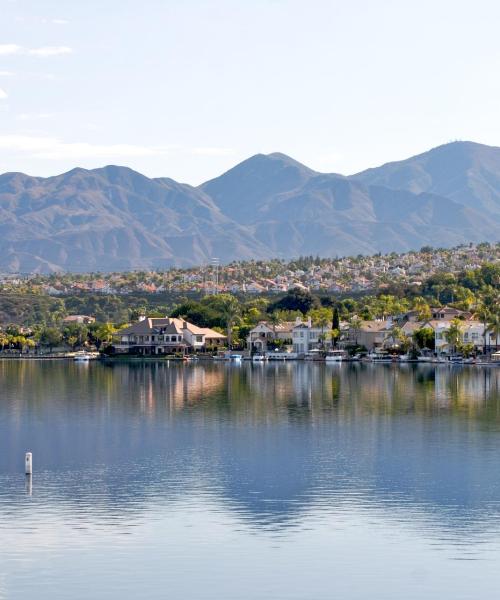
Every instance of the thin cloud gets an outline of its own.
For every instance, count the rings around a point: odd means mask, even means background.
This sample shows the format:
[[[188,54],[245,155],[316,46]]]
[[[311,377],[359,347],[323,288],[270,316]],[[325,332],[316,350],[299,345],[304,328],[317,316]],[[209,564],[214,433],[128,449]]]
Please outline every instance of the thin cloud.
[[[196,147],[192,148],[175,145],[147,146],[131,144],[95,144],[84,142],[66,142],[54,137],[42,136],[9,134],[0,136],[0,150],[6,150],[13,153],[17,152],[28,155],[32,158],[49,160],[68,159],[77,160],[91,158],[100,158],[108,160],[115,159],[172,155],[174,153],[180,153],[188,155],[220,156],[226,156],[234,152],[230,148],[207,147]],[[55,116],[49,113],[29,114],[18,115],[18,119],[24,121],[37,118],[41,119]]]
[[[16,119],[22,121],[36,120],[43,119],[49,119],[54,117],[56,115],[53,113],[45,113],[42,112],[38,113],[21,113],[16,116]]]
[[[220,147],[195,147],[190,150],[190,154],[191,153],[195,155],[208,156],[228,156],[234,154],[234,150],[230,148]]]
[[[43,137],[19,135],[2,135],[0,139],[0,149],[29,154],[32,158],[49,159],[71,159],[94,158],[118,158],[152,156],[161,153],[158,148],[127,144],[118,144],[104,145],[81,142],[65,142],[53,137]]]
[[[0,89],[0,100],[3,100],[7,98],[8,96],[6,92],[1,88]]]
[[[0,71],[0,77],[9,77],[14,76],[14,73],[10,71]]]
[[[65,19],[53,19],[50,21],[54,24],[59,25],[64,25],[69,24],[69,21]]]
[[[17,55],[28,55],[42,57],[47,57],[61,55],[71,54],[74,50],[67,46],[44,46],[37,48],[27,48],[14,44],[0,44],[0,56]]]
[[[21,53],[23,49],[22,47],[16,44],[0,44],[0,55],[13,55]]]
[[[32,49],[27,50],[27,54],[34,56],[45,57],[70,54],[73,52],[72,48],[65,46],[47,46],[43,47]]]

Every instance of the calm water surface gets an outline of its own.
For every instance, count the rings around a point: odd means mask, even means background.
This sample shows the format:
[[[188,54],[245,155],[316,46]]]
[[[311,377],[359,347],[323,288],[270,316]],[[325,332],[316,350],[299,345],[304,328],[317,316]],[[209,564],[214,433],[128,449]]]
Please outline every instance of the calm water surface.
[[[496,597],[500,584],[500,369],[435,366],[278,364],[208,365],[151,364],[115,365],[0,361],[0,600],[168,598],[172,600],[329,599],[488,599]],[[31,483],[23,474],[24,454],[29,448],[34,453],[34,473]]]

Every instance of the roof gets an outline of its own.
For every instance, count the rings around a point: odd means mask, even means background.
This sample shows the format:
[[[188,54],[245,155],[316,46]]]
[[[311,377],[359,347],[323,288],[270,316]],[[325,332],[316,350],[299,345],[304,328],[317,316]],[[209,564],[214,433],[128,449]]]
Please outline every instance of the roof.
[[[364,332],[379,332],[387,329],[391,327],[391,323],[387,321],[362,321],[359,327],[359,331]]]
[[[413,333],[417,330],[422,328],[424,324],[422,321],[407,321],[401,326],[401,330],[405,332],[406,333]]]
[[[154,318],[148,317],[131,325],[128,327],[119,331],[117,335],[130,335],[134,334],[138,335],[155,333],[176,334],[181,335],[185,324],[187,329],[194,335],[203,335],[209,338],[224,338],[227,337],[209,328],[201,328],[182,319],[176,318]]]
[[[95,321],[95,318],[91,316],[85,315],[67,315],[63,320],[63,322],[69,322],[85,320]]]
[[[190,323],[189,322],[179,318],[171,318],[170,320],[175,323],[175,324],[179,330],[183,329],[185,323],[187,329],[194,335],[203,335],[210,338],[225,338],[226,336],[209,328],[203,328]]]
[[[147,318],[133,324],[126,328],[119,331],[119,335],[142,334],[157,333],[176,334],[180,334],[181,332],[173,321],[173,319],[165,318]]]

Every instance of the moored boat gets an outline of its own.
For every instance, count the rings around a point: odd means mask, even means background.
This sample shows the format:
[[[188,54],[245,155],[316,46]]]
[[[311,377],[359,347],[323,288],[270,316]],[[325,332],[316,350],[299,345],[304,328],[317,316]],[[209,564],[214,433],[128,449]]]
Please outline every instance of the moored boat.
[[[345,350],[331,350],[329,351],[328,351],[325,357],[325,361],[328,363],[339,363],[349,358],[348,352]]]

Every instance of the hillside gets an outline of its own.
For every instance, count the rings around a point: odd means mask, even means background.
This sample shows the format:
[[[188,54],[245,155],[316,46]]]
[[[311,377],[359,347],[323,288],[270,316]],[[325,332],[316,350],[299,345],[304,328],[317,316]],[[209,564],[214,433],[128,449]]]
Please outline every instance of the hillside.
[[[44,179],[14,173],[0,176],[0,271],[36,271],[45,272],[60,269],[79,271],[100,270],[120,270],[172,264],[187,265],[205,261],[208,256],[229,256],[264,257],[267,251],[250,234],[222,214],[207,195],[195,188],[168,179],[152,180],[125,167],[106,167],[90,171],[78,168],[60,176]]]
[[[372,168],[351,177],[355,181],[418,193],[427,192],[443,196],[470,207],[498,217],[500,220],[500,148],[487,146],[471,142],[455,142],[440,146],[429,151],[402,161],[389,163],[377,168]]]

